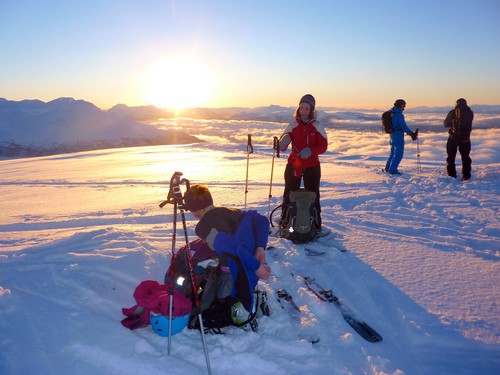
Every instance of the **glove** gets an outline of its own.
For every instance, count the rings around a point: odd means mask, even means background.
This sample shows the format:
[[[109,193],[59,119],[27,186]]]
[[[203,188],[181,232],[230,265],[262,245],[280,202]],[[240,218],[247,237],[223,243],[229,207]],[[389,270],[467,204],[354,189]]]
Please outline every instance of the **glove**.
[[[289,134],[285,134],[281,139],[279,142],[279,146],[282,151],[286,150],[291,141],[291,137]]]
[[[299,155],[302,159],[306,159],[310,157],[312,154],[311,148],[307,147],[303,149],[302,150],[299,154]]]
[[[416,131],[411,134],[411,137],[413,141],[417,140],[418,138],[418,134],[419,130],[417,127]]]
[[[214,242],[216,237],[219,232],[214,228],[212,228],[209,233],[206,239],[206,241],[211,250],[215,250],[214,247]]]

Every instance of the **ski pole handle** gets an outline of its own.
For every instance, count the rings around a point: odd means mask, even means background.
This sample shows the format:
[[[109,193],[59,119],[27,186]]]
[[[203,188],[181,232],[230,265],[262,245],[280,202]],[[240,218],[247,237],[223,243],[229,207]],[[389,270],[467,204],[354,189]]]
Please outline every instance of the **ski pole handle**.
[[[247,154],[252,154],[254,152],[252,143],[251,134],[248,134],[247,143]]]
[[[168,193],[167,200],[163,202],[159,205],[162,209],[167,203],[171,203],[178,202],[179,208],[184,209],[183,199],[183,195],[180,187],[181,183],[186,185],[186,190],[189,190],[190,186],[189,180],[184,178],[181,179],[183,172],[175,172],[172,176],[170,180],[170,188]]]
[[[273,148],[277,157],[280,158],[280,152],[279,141],[278,137],[274,136],[273,139]]]

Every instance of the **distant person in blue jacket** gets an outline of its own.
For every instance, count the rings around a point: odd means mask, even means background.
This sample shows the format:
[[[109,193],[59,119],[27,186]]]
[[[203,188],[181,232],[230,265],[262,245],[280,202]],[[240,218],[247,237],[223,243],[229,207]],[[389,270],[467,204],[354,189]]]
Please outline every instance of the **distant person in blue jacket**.
[[[401,174],[398,169],[399,165],[403,158],[404,154],[404,148],[405,144],[404,137],[405,133],[411,136],[412,140],[415,141],[418,137],[418,128],[414,133],[409,129],[405,121],[403,112],[407,103],[402,99],[395,100],[394,106],[391,110],[392,116],[393,131],[390,135],[390,146],[391,144],[390,154],[385,167],[385,171],[391,173],[389,174],[397,175]]]
[[[266,280],[270,277],[271,271],[266,261],[265,250],[268,241],[269,229],[269,222],[267,218],[252,210],[246,211],[214,206],[213,199],[207,186],[198,184],[191,186],[185,194],[184,201],[186,207],[199,221],[195,229],[196,235],[207,242],[210,248],[218,254],[221,265],[229,268],[233,282],[233,289],[230,295],[242,303],[246,310],[250,312],[254,311],[254,290],[260,278]]]

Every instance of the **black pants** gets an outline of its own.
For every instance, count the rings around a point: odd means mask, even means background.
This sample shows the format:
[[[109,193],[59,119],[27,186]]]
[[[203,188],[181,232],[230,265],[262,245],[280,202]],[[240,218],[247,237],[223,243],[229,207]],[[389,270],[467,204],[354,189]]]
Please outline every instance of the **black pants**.
[[[470,139],[465,139],[465,140],[458,136],[454,135],[450,135],[448,139],[446,147],[447,153],[446,165],[447,169],[448,175],[452,177],[457,177],[455,161],[457,152],[457,148],[461,156],[462,164],[462,177],[465,181],[471,178],[471,165],[472,161],[469,155],[471,150],[471,144]]]
[[[289,198],[290,192],[297,190],[301,187],[302,178],[304,183],[304,188],[308,190],[316,193],[315,207],[318,214],[320,228],[321,226],[321,217],[320,194],[321,167],[319,166],[308,168],[302,170],[302,177],[295,177],[293,173],[294,169],[291,164],[287,164],[284,172],[285,186],[283,197],[283,206],[286,207],[290,201]],[[286,212],[283,209],[283,214]]]

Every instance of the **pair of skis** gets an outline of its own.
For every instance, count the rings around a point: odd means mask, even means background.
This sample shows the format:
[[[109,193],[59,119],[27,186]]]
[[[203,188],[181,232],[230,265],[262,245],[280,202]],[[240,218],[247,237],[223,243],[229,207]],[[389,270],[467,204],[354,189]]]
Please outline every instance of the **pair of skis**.
[[[320,286],[314,279],[307,276],[297,275],[297,279],[301,280],[310,291],[318,298],[322,301],[332,303],[339,308],[343,318],[361,337],[369,342],[375,343],[384,340],[378,332],[362,319],[356,316],[356,314],[335,295],[331,289],[326,289]],[[276,289],[276,292],[278,301],[283,309],[288,312],[295,324],[299,326],[301,331],[303,330],[301,323],[304,317],[302,312],[293,300],[292,296],[283,288]],[[320,341],[319,337],[304,334],[300,332],[298,337],[305,339],[314,344]]]
[[[294,275],[292,272],[292,276],[303,282],[307,289],[313,293],[319,300],[326,302],[331,303],[338,307],[344,320],[365,340],[375,343],[383,340],[382,336],[372,327],[362,319],[357,316],[342,300],[335,295],[331,289],[325,289],[316,282],[314,278],[302,275]],[[278,300],[283,308],[288,311],[294,320],[300,323],[301,317],[301,312],[294,302],[290,294],[283,288],[277,289]],[[306,255],[313,256],[320,256],[326,252],[314,248],[314,244],[309,244],[304,248]],[[345,249],[341,249],[331,246],[340,251],[346,251]],[[287,307],[283,307],[286,301]],[[313,342],[313,340],[308,341]]]
[[[375,329],[361,319],[346,305],[335,295],[331,289],[326,289],[320,286],[314,279],[307,276],[297,275],[298,279],[303,281],[305,285],[316,297],[325,302],[333,303],[335,305],[339,308],[344,319],[361,337],[370,342],[380,342],[383,338]],[[293,273],[292,276],[296,276]]]
[[[344,319],[361,337],[370,342],[379,342],[383,340],[382,336],[373,328],[367,323],[356,315],[344,302],[335,295],[331,289],[325,289],[316,282],[314,278],[302,275],[295,276],[292,272],[292,275],[303,282],[309,291],[322,301],[331,303],[338,307]],[[331,240],[327,242],[328,237],[332,235],[331,230],[317,237],[316,241],[298,246],[303,249],[306,255],[311,256],[320,256],[326,253],[325,249],[330,248],[343,252],[347,251],[344,247],[331,244]],[[281,288],[277,290],[278,300],[283,307],[282,301],[286,301],[289,306],[286,309],[290,314],[294,320],[301,320],[301,312],[294,302],[290,294],[285,289]],[[276,248],[273,246],[269,246],[268,250]]]

